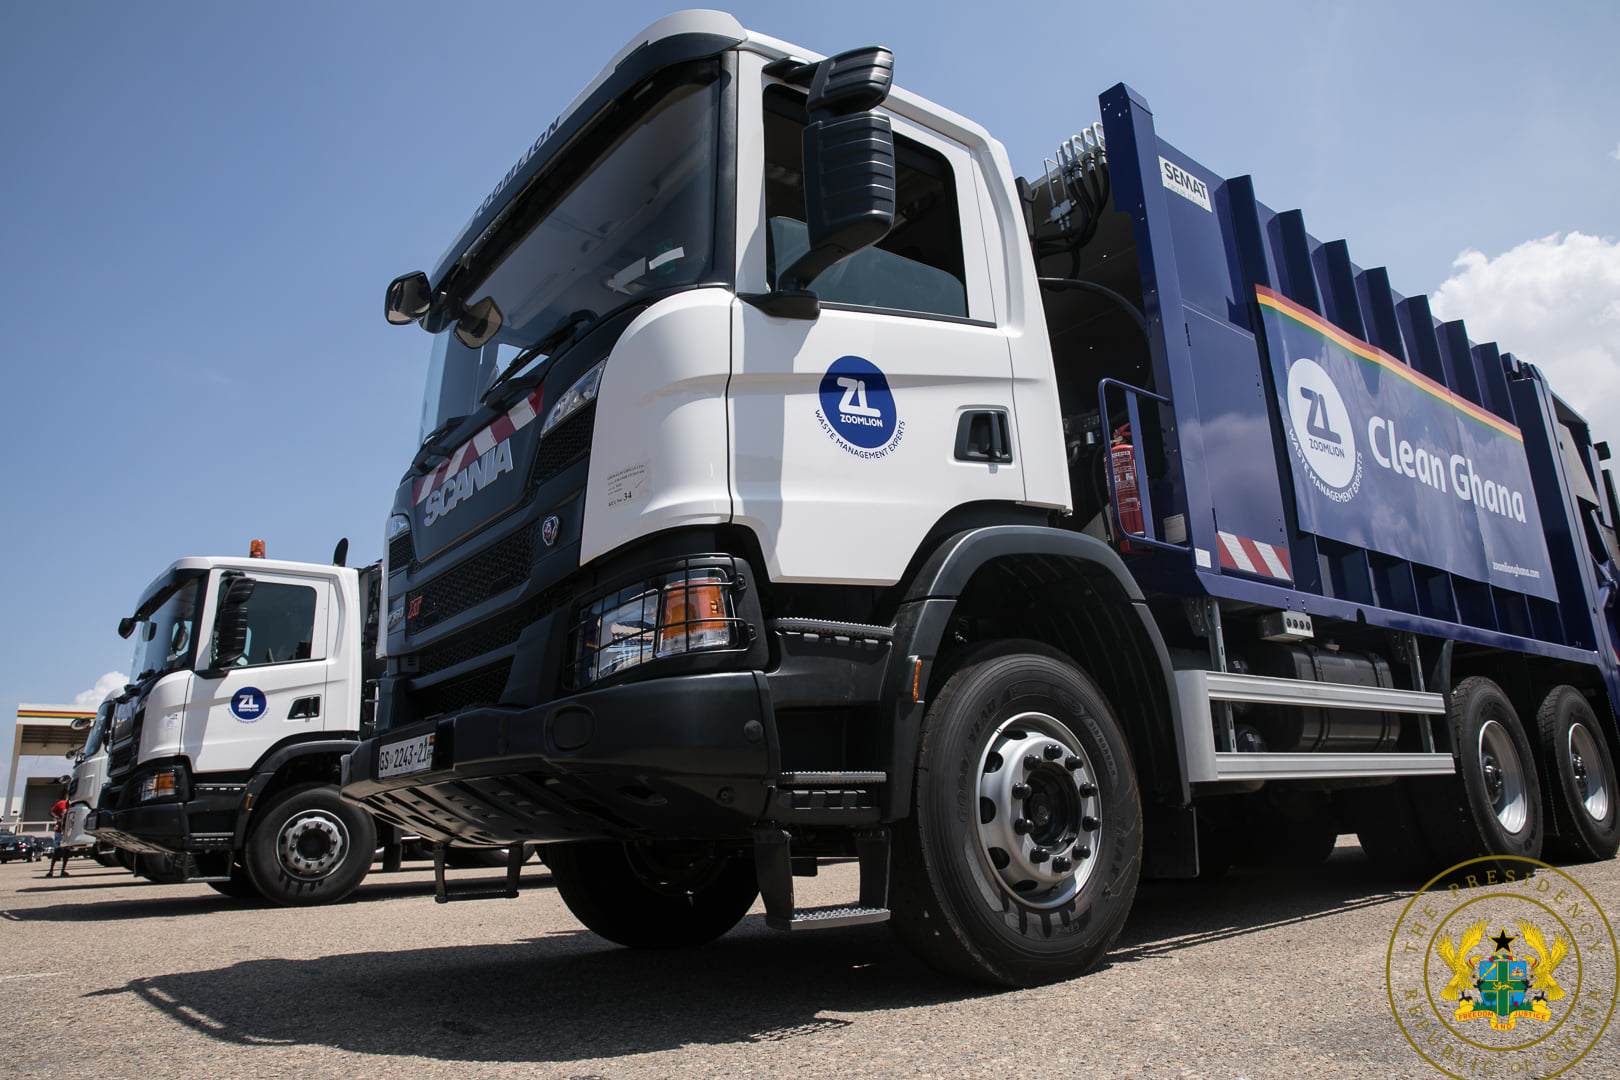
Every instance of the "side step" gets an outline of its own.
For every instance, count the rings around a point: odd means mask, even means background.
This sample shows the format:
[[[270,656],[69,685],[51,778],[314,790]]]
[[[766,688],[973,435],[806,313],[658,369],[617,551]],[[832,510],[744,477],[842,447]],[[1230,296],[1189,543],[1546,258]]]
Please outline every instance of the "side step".
[[[504,880],[494,881],[484,878],[451,886],[446,879],[446,844],[436,842],[433,846],[435,885],[435,901],[440,904],[456,901],[502,898],[517,898],[521,868],[529,853],[527,845],[513,844],[508,848],[508,863]]]
[[[795,909],[790,834],[780,828],[763,827],[755,830],[755,860],[760,889],[766,908],[766,924],[773,929],[795,931],[830,928],[884,922],[890,918],[887,902],[889,870],[889,831],[885,828],[864,829],[855,834],[860,871],[859,899],[854,903],[802,909]]]
[[[1193,782],[1286,779],[1321,779],[1452,774],[1455,767],[1450,752],[1253,752],[1218,751],[1214,742],[1212,702],[1246,703],[1299,707],[1392,712],[1423,717],[1444,716],[1448,709],[1444,696],[1434,693],[1199,670],[1184,670],[1175,672],[1181,708],[1189,780]]]

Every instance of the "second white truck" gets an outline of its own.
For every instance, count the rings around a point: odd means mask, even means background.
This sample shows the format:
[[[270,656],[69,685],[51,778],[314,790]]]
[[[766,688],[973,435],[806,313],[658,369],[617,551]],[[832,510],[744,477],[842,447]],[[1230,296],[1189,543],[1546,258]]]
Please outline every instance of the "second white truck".
[[[107,738],[107,781],[88,830],[124,850],[185,866],[185,876],[232,896],[260,895],[283,906],[330,903],[347,897],[367,874],[374,858],[378,832],[369,812],[338,795],[340,758],[355,746],[372,704],[367,681],[375,677],[379,567],[345,568],[340,547],[334,566],[253,558],[186,558],[173,563],[143,591],[134,615],[122,621],[119,633],[136,641],[130,685],[116,701]]]

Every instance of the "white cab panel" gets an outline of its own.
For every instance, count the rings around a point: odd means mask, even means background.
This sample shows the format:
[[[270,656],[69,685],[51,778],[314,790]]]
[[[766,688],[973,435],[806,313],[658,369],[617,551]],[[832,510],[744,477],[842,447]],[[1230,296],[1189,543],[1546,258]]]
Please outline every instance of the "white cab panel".
[[[732,294],[726,289],[700,289],[661,300],[639,315],[620,338],[607,361],[600,384],[586,492],[580,559],[582,564],[653,531],[693,524],[726,522],[730,517],[725,392],[730,371]]]

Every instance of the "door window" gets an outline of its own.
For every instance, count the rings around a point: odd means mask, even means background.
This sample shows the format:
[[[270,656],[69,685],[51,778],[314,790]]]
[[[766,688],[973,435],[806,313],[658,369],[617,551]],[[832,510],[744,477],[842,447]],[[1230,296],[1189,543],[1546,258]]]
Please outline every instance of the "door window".
[[[247,604],[247,648],[236,666],[257,666],[311,659],[318,590],[308,586],[259,580]],[[229,581],[222,581],[216,601],[216,611],[222,607]],[[213,640],[217,659],[217,631]]]
[[[905,136],[896,135],[896,214],[894,226],[881,242],[829,268],[809,285],[824,303],[957,317],[968,315],[960,213],[952,168],[942,155]],[[774,289],[779,275],[808,250],[802,152],[806,114],[804,97],[782,86],[766,89],[764,114],[768,281]]]

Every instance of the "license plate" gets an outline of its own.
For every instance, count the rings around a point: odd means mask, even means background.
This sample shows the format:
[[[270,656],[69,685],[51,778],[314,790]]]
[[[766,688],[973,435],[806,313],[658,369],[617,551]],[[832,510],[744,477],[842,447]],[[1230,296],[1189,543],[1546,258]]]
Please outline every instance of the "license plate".
[[[408,740],[380,746],[378,773],[379,779],[425,771],[431,767],[435,734],[430,733]]]

